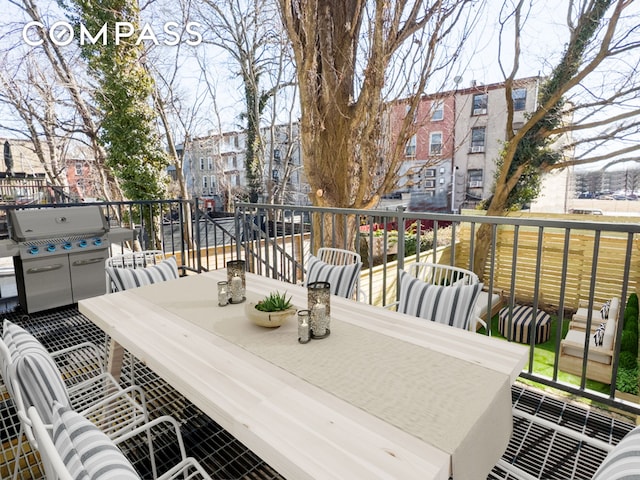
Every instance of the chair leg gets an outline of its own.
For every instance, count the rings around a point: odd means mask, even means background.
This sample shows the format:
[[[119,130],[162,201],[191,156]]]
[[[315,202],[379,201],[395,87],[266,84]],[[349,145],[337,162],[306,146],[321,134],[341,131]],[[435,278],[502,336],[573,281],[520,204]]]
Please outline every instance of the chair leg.
[[[20,460],[22,452],[22,448],[23,438],[25,434],[24,427],[21,421],[18,436],[18,441],[14,453],[14,469],[12,477],[12,480],[18,480],[18,475],[20,468]]]

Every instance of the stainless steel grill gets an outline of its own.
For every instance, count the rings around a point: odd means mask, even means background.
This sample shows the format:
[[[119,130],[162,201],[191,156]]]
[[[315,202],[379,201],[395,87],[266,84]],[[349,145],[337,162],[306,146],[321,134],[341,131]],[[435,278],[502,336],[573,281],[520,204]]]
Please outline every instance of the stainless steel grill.
[[[105,293],[104,263],[108,255],[108,241],[109,225],[100,207],[89,205],[88,206],[38,209],[17,209],[8,211],[8,221],[10,238],[18,247],[17,255],[13,256],[19,302],[22,308],[29,313],[72,304],[82,299]]]

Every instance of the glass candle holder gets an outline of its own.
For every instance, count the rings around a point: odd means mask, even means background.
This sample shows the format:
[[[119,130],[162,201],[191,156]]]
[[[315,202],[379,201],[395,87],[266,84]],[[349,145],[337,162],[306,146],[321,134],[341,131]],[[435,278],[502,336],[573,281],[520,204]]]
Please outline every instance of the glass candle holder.
[[[311,338],[323,338],[329,335],[330,331],[330,284],[327,282],[315,282],[309,284],[307,288],[308,292],[308,308],[311,313],[310,317],[311,333]]]
[[[229,296],[228,281],[220,281],[217,283],[218,299],[218,306],[224,306],[228,305],[229,300]]]
[[[310,310],[299,310],[297,314],[298,322],[298,341],[303,344],[309,342],[310,338],[310,317],[311,313]]]
[[[230,296],[230,303],[234,304],[243,302],[245,299],[246,286],[245,273],[245,260],[235,260],[227,262],[226,266],[227,268],[227,279]]]

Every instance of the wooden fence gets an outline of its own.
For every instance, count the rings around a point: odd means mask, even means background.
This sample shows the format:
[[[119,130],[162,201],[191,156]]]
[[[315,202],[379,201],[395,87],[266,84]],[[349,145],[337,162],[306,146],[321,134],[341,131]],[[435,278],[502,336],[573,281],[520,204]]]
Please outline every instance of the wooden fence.
[[[597,258],[593,294],[594,302],[600,304],[614,296],[621,297],[627,251],[628,235],[611,232],[601,232],[599,244],[595,257],[596,235],[594,231],[571,230],[569,238],[569,245],[566,263],[566,275],[563,275],[565,244],[565,231],[546,229],[542,235],[542,252],[539,273],[540,277],[538,301],[543,308],[552,310],[560,305],[561,288],[564,283],[564,307],[570,309],[576,309],[580,299],[588,299],[591,291],[593,261]],[[512,291],[512,278],[515,274],[513,289],[517,300],[524,303],[533,302],[538,252],[539,232],[538,228],[519,227],[516,247],[515,228],[509,225],[500,225],[497,232],[496,253],[494,271],[494,288],[508,292]],[[629,277],[627,287],[628,293],[637,292],[640,280],[640,238],[634,238],[632,242]],[[469,236],[471,232],[470,224],[462,224],[456,250],[456,264],[468,267],[470,250]],[[489,274],[489,264],[485,271],[486,279]],[[516,258],[514,267],[514,248],[516,248]]]

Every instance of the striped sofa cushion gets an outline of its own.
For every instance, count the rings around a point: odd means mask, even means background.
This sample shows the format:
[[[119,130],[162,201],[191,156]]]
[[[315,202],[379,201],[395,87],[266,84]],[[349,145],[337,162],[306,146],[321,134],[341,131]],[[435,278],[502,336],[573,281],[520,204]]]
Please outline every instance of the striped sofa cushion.
[[[326,282],[330,283],[332,294],[346,298],[352,298],[359,274],[362,266],[362,262],[355,263],[348,265],[331,265],[319,259],[313,255],[310,255],[307,265],[308,265],[305,285],[316,282]]]
[[[399,285],[400,291],[398,308],[399,312],[464,329],[468,329],[470,320],[474,313],[474,306],[483,285],[479,283],[472,285],[443,286],[430,284],[414,277],[402,269],[399,275]]]
[[[171,257],[155,265],[143,268],[131,268],[105,267],[107,273],[112,283],[113,291],[123,291],[129,289],[152,284],[178,278],[179,274],[175,257]]]
[[[592,480],[619,480],[636,479],[640,478],[640,427],[636,427],[623,438],[606,457],[592,478]]]
[[[51,423],[53,402],[57,401],[65,405],[70,405],[69,397],[60,371],[49,353],[41,343],[32,335],[21,327],[5,319],[3,337],[9,349],[12,353],[12,360],[15,365],[15,376],[16,382],[21,392],[25,407],[34,406],[45,423]]]
[[[70,473],[75,480],[139,480],[140,478],[131,464],[114,443],[91,422],[69,408],[56,402],[53,407],[52,436],[55,447]]]

